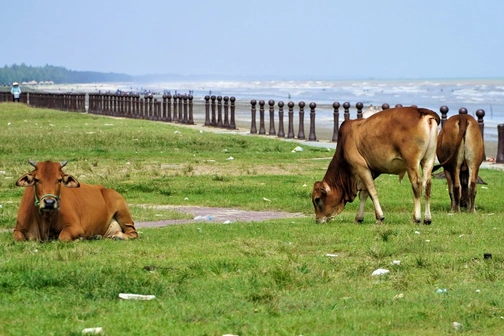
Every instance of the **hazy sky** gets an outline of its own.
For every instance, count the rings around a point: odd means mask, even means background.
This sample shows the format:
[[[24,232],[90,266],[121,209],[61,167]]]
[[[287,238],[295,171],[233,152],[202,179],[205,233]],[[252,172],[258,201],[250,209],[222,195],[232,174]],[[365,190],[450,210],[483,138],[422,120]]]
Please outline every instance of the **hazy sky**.
[[[125,73],[135,75],[158,73],[236,75],[271,75],[285,79],[300,77],[316,79],[337,78],[441,78],[504,77],[504,0],[424,0],[420,1],[398,0],[220,0],[151,0],[147,1],[67,0],[22,0],[2,2],[0,66],[23,63],[34,66],[59,65],[69,69]]]

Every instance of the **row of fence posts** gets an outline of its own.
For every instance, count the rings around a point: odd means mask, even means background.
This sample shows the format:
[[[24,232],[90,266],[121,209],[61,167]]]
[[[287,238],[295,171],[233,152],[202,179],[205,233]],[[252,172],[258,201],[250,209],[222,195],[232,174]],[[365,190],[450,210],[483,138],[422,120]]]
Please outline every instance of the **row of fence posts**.
[[[151,96],[146,96],[142,98],[138,95],[89,94],[89,113],[114,116],[171,122],[176,122],[190,125],[194,125],[193,98],[192,94],[166,94],[162,96],[162,102]],[[222,96],[205,96],[205,126],[209,126],[233,129],[236,129],[235,118],[235,97]]]
[[[235,97],[208,95],[204,97],[205,101],[205,119],[204,126],[210,126],[232,129],[236,129],[235,116]]]
[[[281,138],[296,138],[294,131],[294,111],[295,103],[291,101],[287,103],[288,111],[288,131],[285,135],[284,128],[284,107],[285,105],[283,101],[278,101],[278,116],[279,130],[277,135],[275,125],[275,100],[269,100],[269,130],[268,135],[276,135]],[[266,102],[263,100],[251,100],[251,123],[250,134],[266,134],[265,123],[265,108]],[[338,142],[339,122],[339,108],[343,106],[344,112],[344,120],[350,119],[350,110],[351,104],[348,102],[341,104],[335,101],[332,105],[334,111],[333,116],[334,125],[333,130],[332,142]],[[308,141],[317,141],[317,137],[315,131],[316,103],[312,102],[309,104],[310,114],[310,125]],[[498,152],[496,162],[500,163],[504,163],[504,123],[498,126]],[[297,138],[299,140],[306,140],[304,129],[305,102],[301,101],[298,103],[299,111],[299,124]],[[484,141],[484,121],[485,111],[479,108],[476,112],[477,120]],[[443,127],[447,119],[449,108],[443,105],[439,110],[441,114],[441,127]],[[355,104],[357,111],[357,119],[362,119],[364,105],[361,101]],[[257,122],[256,118],[257,110],[256,106],[258,102],[259,106],[259,132],[257,129]],[[459,114],[467,114],[468,112],[466,108],[459,108]],[[387,110],[391,106],[386,103],[381,106],[381,110]],[[402,104],[396,104],[395,107],[402,107]]]
[[[29,95],[29,105],[35,107],[47,108],[75,112],[86,112],[85,103],[86,97],[86,93],[56,93],[34,92],[30,92]]]
[[[269,110],[269,130],[268,135],[276,135],[279,137],[296,138],[294,132],[294,109],[295,103],[291,101],[287,104],[288,108],[288,131],[287,136],[284,131],[284,107],[285,105],[283,101],[278,102],[279,131],[276,134],[275,123],[275,100],[268,100]],[[265,106],[266,104],[264,100],[251,100],[251,123],[250,134],[266,134],[265,123]],[[339,120],[339,108],[343,106],[344,112],[344,120],[350,119],[350,111],[351,105],[348,101],[341,105],[339,102],[334,102],[332,106],[334,110],[333,115],[334,122],[332,142],[338,142]],[[299,110],[299,123],[297,139],[301,140],[305,140],[304,126],[305,102],[301,100],[298,104]],[[312,102],[309,104],[310,112],[310,129],[308,139],[310,141],[317,141],[315,130],[316,103]],[[482,135],[484,135],[484,123],[483,118],[486,112],[482,109],[478,109],[476,112],[477,119]],[[441,127],[446,122],[449,109],[447,106],[440,106],[441,120]],[[355,106],[357,110],[357,119],[363,119],[363,103],[359,102]],[[259,131],[257,131],[257,120],[256,116],[257,112],[256,104],[259,103]],[[459,108],[459,114],[467,114],[468,112],[466,108]],[[381,106],[381,110],[387,110],[391,106],[386,103]],[[395,107],[404,107],[400,104],[396,104]],[[417,105],[410,105],[415,107]]]
[[[13,101],[13,97],[10,91],[1,91],[0,94],[0,102],[11,102]],[[27,104],[28,102],[28,93],[24,92],[22,92],[20,96],[20,102],[23,103]]]

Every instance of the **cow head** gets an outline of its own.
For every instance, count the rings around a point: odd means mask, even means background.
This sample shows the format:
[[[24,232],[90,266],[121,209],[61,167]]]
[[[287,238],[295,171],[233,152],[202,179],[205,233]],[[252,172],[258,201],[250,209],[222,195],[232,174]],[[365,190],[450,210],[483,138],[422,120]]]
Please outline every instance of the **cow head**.
[[[343,196],[343,192],[337,188],[332,188],[324,181],[318,181],[314,183],[312,195],[312,202],[314,206],[316,218],[316,223],[325,223],[326,221],[331,219],[343,211],[346,202]]]
[[[18,186],[27,187],[34,186],[34,198],[35,206],[41,211],[49,211],[58,210],[60,206],[61,185],[71,188],[77,188],[81,185],[72,175],[65,174],[61,169],[65,166],[68,161],[60,162],[62,163],[48,161],[44,162],[40,162],[28,161],[35,169],[31,172],[23,175],[17,180],[16,185]]]

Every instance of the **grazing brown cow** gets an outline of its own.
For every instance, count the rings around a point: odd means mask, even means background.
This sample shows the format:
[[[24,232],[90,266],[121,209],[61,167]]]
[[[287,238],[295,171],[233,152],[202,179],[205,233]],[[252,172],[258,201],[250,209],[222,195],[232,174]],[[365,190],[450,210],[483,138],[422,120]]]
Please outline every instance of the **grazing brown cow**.
[[[483,138],[478,123],[471,115],[465,114],[459,114],[451,117],[445,122],[438,136],[437,148],[436,152],[440,164],[435,166],[433,172],[443,166],[445,176],[448,184],[448,188],[451,201],[451,211],[456,212],[460,212],[460,207],[466,207],[469,212],[475,212],[476,183],[485,183],[478,176],[480,166],[484,159],[485,152]]]
[[[36,168],[31,172],[23,175],[16,182],[17,186],[27,187],[23,195],[18,212],[16,226],[14,230],[14,239],[18,241],[32,240],[41,241],[46,241],[57,238],[61,241],[70,241],[79,238],[95,238],[100,236],[110,238],[122,239],[137,238],[138,236],[127,204],[122,196],[114,190],[97,185],[80,184],[76,178],[61,171],[67,162],[28,162]]]
[[[430,209],[431,183],[431,172],[435,162],[438,127],[440,120],[438,114],[430,110],[416,107],[402,107],[385,110],[373,115],[366,119],[348,120],[343,122],[339,130],[337,147],[334,156],[322,181],[315,182],[312,194],[312,201],[315,209],[316,221],[321,224],[340,213],[347,202],[352,202],[359,191],[360,206],[356,218],[356,222],[362,222],[364,217],[364,207],[366,199],[370,196],[374,206],[376,219],[380,223],[385,219],[378,198],[374,180],[382,173],[399,175],[400,180],[406,172],[412,185],[414,197],[414,210],[413,219],[418,224],[421,219],[421,203],[422,185],[425,192],[425,205],[424,224],[430,224],[432,220]],[[422,166],[423,176],[419,173]]]

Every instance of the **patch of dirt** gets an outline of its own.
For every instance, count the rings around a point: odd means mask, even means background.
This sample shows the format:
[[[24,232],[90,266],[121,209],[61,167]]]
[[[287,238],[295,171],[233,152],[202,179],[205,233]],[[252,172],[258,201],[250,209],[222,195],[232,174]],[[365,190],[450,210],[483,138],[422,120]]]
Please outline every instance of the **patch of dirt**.
[[[274,219],[289,218],[302,218],[307,217],[303,214],[299,213],[293,213],[270,211],[251,211],[226,208],[210,207],[188,206],[163,206],[163,209],[173,210],[193,215],[193,219],[185,220],[165,220],[150,222],[135,222],[135,228],[148,228],[161,227],[171,225],[184,224],[202,222],[214,223],[245,222],[256,222]]]

